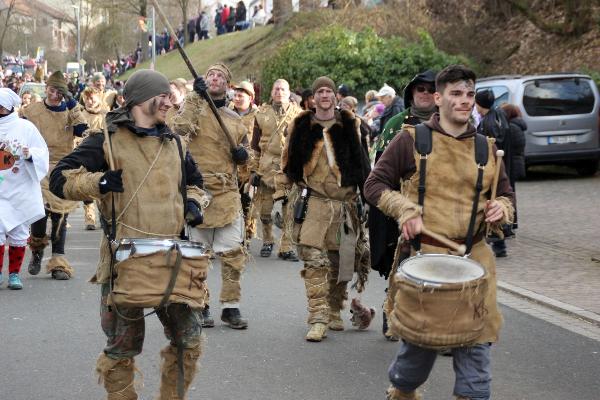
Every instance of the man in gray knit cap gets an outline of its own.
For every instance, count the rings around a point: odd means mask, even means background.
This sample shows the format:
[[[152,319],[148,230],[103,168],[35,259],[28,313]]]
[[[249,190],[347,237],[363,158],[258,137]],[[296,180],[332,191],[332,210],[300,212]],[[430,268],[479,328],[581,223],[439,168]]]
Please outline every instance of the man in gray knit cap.
[[[62,159],[53,171],[50,181],[51,190],[58,197],[77,201],[97,200],[105,234],[101,241],[99,266],[91,281],[101,285],[101,326],[107,337],[107,344],[97,361],[96,370],[107,392],[108,400],[117,399],[138,400],[134,385],[135,356],[141,353],[144,339],[144,308],[119,306],[118,310],[107,302],[110,298],[111,256],[107,239],[115,231],[115,241],[125,238],[151,238],[178,239],[186,222],[193,227],[202,222],[203,180],[195,162],[178,136],[173,134],[165,124],[166,113],[171,108],[169,80],[161,73],[142,69],[131,76],[124,88],[125,105],[107,114],[106,124],[109,137],[102,131],[92,132],[73,152]],[[199,310],[205,302],[202,298],[198,308],[191,308],[188,304],[172,303],[166,308],[157,308],[156,312],[170,342],[160,353],[163,358],[159,400],[178,399],[176,383],[178,379],[177,354],[184,363],[182,385],[186,391],[196,374],[197,362],[201,354],[201,315]],[[114,169],[109,167],[109,156],[105,150],[111,148]],[[116,216],[116,231],[111,229],[112,214]],[[180,191],[182,187],[186,188],[187,202]],[[204,282],[193,283],[203,286]]]

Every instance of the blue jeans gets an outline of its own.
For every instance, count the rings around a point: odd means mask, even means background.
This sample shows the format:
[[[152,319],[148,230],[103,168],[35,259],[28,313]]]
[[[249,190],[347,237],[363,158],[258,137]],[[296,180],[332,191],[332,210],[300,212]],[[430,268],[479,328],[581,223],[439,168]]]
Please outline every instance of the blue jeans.
[[[491,345],[486,344],[469,347],[452,349],[453,363],[455,378],[454,395],[466,397],[472,400],[490,400],[491,393],[490,386],[491,382],[490,351]],[[388,369],[389,378],[393,386],[404,392],[412,392],[425,383],[432,369],[438,354],[436,350],[422,348],[404,341],[400,347],[396,357]]]

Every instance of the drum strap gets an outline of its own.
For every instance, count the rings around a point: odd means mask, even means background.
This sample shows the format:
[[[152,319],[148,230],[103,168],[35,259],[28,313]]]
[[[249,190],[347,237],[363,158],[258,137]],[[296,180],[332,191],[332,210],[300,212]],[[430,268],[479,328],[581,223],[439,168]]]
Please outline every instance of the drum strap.
[[[477,181],[475,187],[475,193],[466,240],[465,239],[466,250],[466,254],[469,254],[473,245],[474,232],[479,200],[480,195],[483,188],[483,179],[484,169],[488,162],[489,155],[488,142],[484,135],[476,133],[475,138],[475,159],[478,169]],[[432,129],[422,123],[415,126],[415,149],[419,155],[419,175],[418,198],[418,204],[424,210],[424,203],[426,188],[426,167],[428,156],[432,151]],[[421,250],[421,236],[419,235],[411,242],[417,252]]]
[[[426,188],[425,184],[426,180],[426,169],[427,159],[432,150],[432,130],[424,124],[418,124],[415,128],[415,148],[420,157],[420,168],[418,192],[418,204],[423,209]],[[412,243],[418,253],[421,249],[421,235],[417,235]]]
[[[185,156],[183,152],[181,141],[180,137],[177,135],[173,135],[177,145],[179,154],[181,161],[181,168],[182,178],[180,186],[180,191],[182,196],[183,202],[183,215],[184,227],[180,235],[182,240],[186,240],[188,239],[185,233],[185,219],[187,203],[187,190],[186,188],[187,180],[185,164]]]

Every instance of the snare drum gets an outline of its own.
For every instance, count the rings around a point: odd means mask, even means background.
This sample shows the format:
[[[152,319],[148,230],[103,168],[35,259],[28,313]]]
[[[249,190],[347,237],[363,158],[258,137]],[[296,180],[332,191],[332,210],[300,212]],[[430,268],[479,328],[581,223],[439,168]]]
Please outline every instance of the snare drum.
[[[147,238],[139,239],[126,238],[121,239],[115,252],[114,280],[111,295],[112,300],[117,306],[147,308],[156,307],[169,303],[184,303],[193,308],[203,308],[207,294],[206,279],[209,266],[209,258],[202,243],[180,240]]]
[[[412,257],[403,261],[393,279],[396,292],[394,299],[394,310],[391,317],[391,333],[419,346],[435,349],[468,346],[475,344],[483,330],[485,313],[484,300],[486,296],[488,275],[481,265],[470,259],[451,255],[433,254],[425,254]]]

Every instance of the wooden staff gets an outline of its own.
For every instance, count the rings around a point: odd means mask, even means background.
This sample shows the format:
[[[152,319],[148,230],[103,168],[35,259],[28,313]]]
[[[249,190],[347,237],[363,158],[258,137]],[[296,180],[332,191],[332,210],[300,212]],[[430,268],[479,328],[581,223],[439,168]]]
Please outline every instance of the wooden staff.
[[[463,244],[459,244],[441,235],[431,231],[424,226],[421,227],[421,233],[441,243],[451,249],[457,252],[461,256],[466,253],[466,246]]]
[[[151,0],[151,2],[158,14],[168,30],[170,35],[175,38],[174,43],[184,61],[192,75],[194,79],[199,78],[197,73],[185,51],[181,45],[173,28],[159,5],[157,0]],[[204,91],[202,95],[209,105],[210,108],[217,120],[229,144],[231,150],[235,150],[238,146],[234,140],[231,134],[225,125],[211,97]]]
[[[496,150],[496,162],[493,180],[492,185],[492,190],[490,199],[490,203],[494,201],[496,197],[497,193],[497,189],[499,178],[500,170],[502,163],[504,154],[504,150]],[[486,230],[486,236],[489,236],[491,232],[491,225],[488,223]]]

